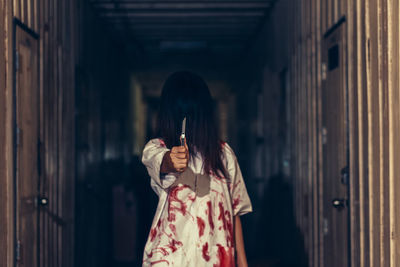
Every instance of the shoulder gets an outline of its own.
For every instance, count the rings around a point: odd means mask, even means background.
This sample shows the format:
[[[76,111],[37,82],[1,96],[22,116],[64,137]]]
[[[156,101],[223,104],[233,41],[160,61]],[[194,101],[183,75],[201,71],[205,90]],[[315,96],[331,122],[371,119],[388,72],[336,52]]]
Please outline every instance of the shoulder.
[[[146,143],[144,150],[145,149],[158,147],[162,148],[166,148],[166,145],[164,141],[162,140],[164,139],[158,138],[154,138],[150,140]]]
[[[155,138],[148,141],[143,150],[142,155],[142,164],[143,162],[146,166],[149,165],[154,164],[154,162],[157,162],[157,164],[160,164],[165,153],[169,150],[166,146],[163,140],[159,138]]]
[[[223,159],[229,164],[229,163],[233,161],[235,162],[236,160],[236,154],[235,154],[233,149],[232,148],[227,142],[221,141],[220,142],[222,154]]]
[[[163,140],[159,138],[155,138],[148,141],[145,146],[142,153],[142,161],[147,159],[151,158],[156,155],[169,150],[166,146]]]

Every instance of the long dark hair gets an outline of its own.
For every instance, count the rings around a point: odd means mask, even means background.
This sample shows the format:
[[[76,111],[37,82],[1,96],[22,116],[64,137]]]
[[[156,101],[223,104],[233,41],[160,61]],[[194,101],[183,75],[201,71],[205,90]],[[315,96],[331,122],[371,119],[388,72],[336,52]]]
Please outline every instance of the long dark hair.
[[[218,130],[215,117],[215,104],[212,98],[208,87],[204,80],[199,76],[191,72],[184,71],[174,73],[168,77],[162,89],[161,102],[158,116],[157,131],[158,136],[163,139],[168,148],[181,145],[179,139],[181,132],[182,120],[186,116],[186,134],[190,155],[196,152],[202,155],[204,162],[204,172],[210,174],[212,173],[220,177],[222,176],[228,178],[227,172],[222,161],[222,144],[218,137]]]

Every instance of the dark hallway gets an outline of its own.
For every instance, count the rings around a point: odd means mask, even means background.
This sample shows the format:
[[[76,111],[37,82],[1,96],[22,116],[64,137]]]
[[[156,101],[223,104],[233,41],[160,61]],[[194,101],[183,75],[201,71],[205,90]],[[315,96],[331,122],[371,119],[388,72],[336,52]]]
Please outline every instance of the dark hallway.
[[[248,265],[252,267],[387,267],[400,266],[400,24],[400,3],[392,0],[219,0],[56,0],[0,0],[0,260],[0,266],[14,267],[117,267],[142,266],[143,252],[157,207],[158,197],[150,186],[150,177],[142,161],[143,148],[150,139],[157,137],[156,124],[163,84],[171,73],[185,69],[198,74],[208,83],[216,107],[219,137],[230,145],[237,157],[254,211],[241,217]]]

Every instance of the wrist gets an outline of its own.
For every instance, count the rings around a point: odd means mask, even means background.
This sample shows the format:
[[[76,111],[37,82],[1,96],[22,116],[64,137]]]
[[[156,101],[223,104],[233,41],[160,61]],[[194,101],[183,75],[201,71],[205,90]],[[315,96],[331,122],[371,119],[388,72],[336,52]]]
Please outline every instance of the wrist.
[[[160,168],[160,173],[164,175],[168,174],[169,173],[173,172],[173,171],[171,167],[172,163],[171,165],[170,151],[168,151],[164,154],[163,159]]]

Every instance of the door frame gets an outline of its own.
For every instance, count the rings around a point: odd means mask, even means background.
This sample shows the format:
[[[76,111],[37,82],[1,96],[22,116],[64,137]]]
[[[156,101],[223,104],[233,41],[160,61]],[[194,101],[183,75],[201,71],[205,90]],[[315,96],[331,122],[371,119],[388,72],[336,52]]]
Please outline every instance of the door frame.
[[[347,201],[346,205],[347,211],[347,257],[348,267],[351,267],[352,250],[351,247],[351,236],[352,232],[351,223],[351,207],[352,203],[350,202],[351,198],[351,184],[350,180],[351,170],[352,166],[350,166],[351,162],[350,157],[350,137],[350,111],[349,100],[350,92],[348,74],[349,76],[348,69],[342,71],[344,80],[342,84],[346,87],[344,93],[346,98],[345,107],[345,119],[347,127],[345,128],[346,134],[346,166],[348,166],[348,181],[346,193]],[[342,37],[345,43],[344,45],[343,52],[345,54],[342,58],[346,59],[345,65],[348,66],[348,53],[347,48],[348,42],[347,37],[348,27],[347,20],[346,16],[342,16],[337,22],[326,31],[323,35],[321,46],[323,55],[321,59],[324,64],[328,63],[323,61],[326,59],[324,53],[327,53],[326,49],[325,44],[326,39],[340,27],[343,27],[343,32]],[[323,231],[324,226],[322,225],[319,233],[323,236]],[[327,67],[323,70],[327,76],[328,72]],[[324,90],[326,89],[324,84],[322,84],[321,89]],[[322,161],[322,176],[323,174],[324,163]],[[323,130],[323,117],[321,123],[322,128],[319,131]],[[321,106],[324,100],[321,97]],[[324,211],[320,216],[324,217]],[[324,197],[322,197],[322,201],[324,201]],[[322,207],[325,203],[321,203]],[[323,146],[322,149],[323,152]]]
[[[18,159],[17,128],[17,73],[18,69],[17,60],[17,28],[19,28],[31,36],[31,37],[39,42],[39,34],[31,29],[17,18],[13,18],[12,33],[12,63],[13,61],[12,74],[12,132],[13,142],[12,146],[13,154],[12,185],[13,190],[12,205],[13,209],[12,210],[13,214],[12,219],[14,226],[16,225],[17,219],[17,185],[17,161]],[[38,76],[38,94],[39,92],[38,101],[38,127],[41,128],[40,113],[41,98],[40,89],[40,62],[39,58],[40,54],[40,47],[38,44],[37,49],[38,60],[37,64]],[[18,246],[17,234],[18,228],[13,226],[13,267],[17,266],[17,254],[19,250]],[[37,266],[39,266],[40,260],[40,234],[39,217],[40,210],[38,205],[37,228]],[[37,178],[40,180],[40,176]]]

